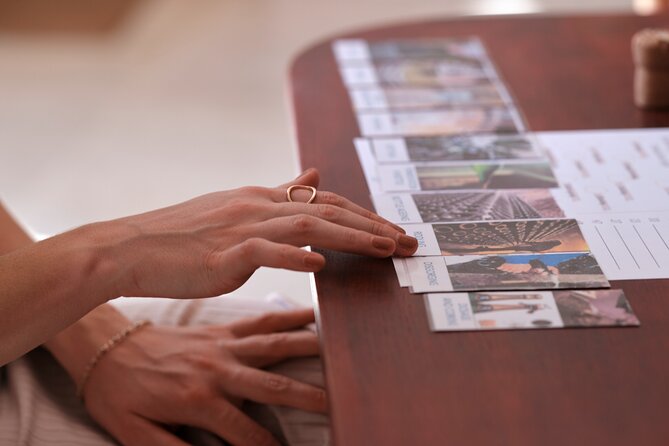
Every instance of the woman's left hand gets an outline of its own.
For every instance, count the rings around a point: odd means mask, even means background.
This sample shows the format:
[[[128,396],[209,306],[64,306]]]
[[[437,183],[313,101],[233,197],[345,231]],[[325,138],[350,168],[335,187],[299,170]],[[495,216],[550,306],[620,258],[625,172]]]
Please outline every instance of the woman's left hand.
[[[207,430],[236,445],[279,445],[272,435],[240,410],[241,403],[246,399],[261,403],[288,406],[314,412],[327,412],[327,400],[325,390],[261,369],[287,359],[319,355],[317,334],[302,328],[314,320],[313,310],[308,309],[266,314],[262,316],[240,320],[229,324],[190,327],[146,326],[133,333],[103,356],[93,369],[83,389],[86,408],[96,421],[125,446],[161,445],[166,446],[185,446],[184,442],[171,433],[172,426],[187,425]],[[72,328],[77,331],[53,341],[49,347],[77,380],[81,380],[81,367],[90,357],[90,352],[82,355],[72,339],[86,337],[81,328]],[[70,361],[62,352],[69,349],[72,356]],[[118,317],[107,313],[105,321]],[[100,329],[89,329],[94,335]]]

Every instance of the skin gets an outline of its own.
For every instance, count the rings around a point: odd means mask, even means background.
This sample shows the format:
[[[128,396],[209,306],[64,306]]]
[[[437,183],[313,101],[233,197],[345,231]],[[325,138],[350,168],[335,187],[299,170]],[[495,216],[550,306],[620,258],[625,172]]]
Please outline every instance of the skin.
[[[326,265],[323,256],[298,248],[309,245],[379,257],[413,254],[418,243],[393,224],[335,194],[319,191],[314,204],[304,203],[311,193],[295,190],[293,204],[286,201],[286,188],[293,184],[318,186],[318,171],[308,170],[294,181],[275,188],[250,187],[205,195],[181,204],[135,216],[85,226],[35,244],[0,206],[0,279],[4,289],[0,303],[0,365],[10,361],[43,342],[77,383],[89,361],[100,346],[131,323],[106,301],[121,296],[155,296],[179,298],[194,298],[220,295],[240,287],[261,265],[315,273]],[[124,445],[158,444],[183,445],[165,426],[190,425],[212,431],[233,444],[277,445],[272,436],[238,409],[244,399],[325,413],[328,404],[324,390],[260,370],[285,359],[319,354],[316,334],[299,328],[315,320],[311,309],[267,315],[222,326],[190,327],[147,326],[134,333],[101,358],[84,389],[85,404],[93,417]]]
[[[261,369],[287,359],[318,355],[318,340],[315,333],[300,328],[314,320],[313,310],[272,313],[223,325],[184,327],[148,326],[134,333],[103,357],[92,372],[84,390],[84,402],[89,413],[99,424],[124,445],[186,445],[169,431],[169,426],[188,425],[210,431],[236,445],[279,445],[272,435],[240,410],[241,403],[247,399],[262,403],[288,406],[304,410],[323,413],[328,410],[325,390]],[[48,342],[46,346],[77,382],[81,379],[85,367],[99,345],[107,340],[106,334],[119,331],[131,323],[110,306],[105,306],[115,314],[100,312],[92,313]]]

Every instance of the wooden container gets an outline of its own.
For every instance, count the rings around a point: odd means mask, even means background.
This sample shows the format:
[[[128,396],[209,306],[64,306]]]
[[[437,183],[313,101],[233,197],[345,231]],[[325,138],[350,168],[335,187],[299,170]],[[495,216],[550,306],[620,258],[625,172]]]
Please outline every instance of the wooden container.
[[[669,29],[645,29],[636,33],[632,39],[632,51],[635,68],[634,85],[634,98],[636,106],[646,109],[652,109],[669,107]]]

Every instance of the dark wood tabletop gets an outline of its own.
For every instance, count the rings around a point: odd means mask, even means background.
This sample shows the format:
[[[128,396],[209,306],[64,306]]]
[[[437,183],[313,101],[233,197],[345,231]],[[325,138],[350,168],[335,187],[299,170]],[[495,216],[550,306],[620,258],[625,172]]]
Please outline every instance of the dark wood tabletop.
[[[422,297],[399,287],[391,261],[323,251],[329,265],[315,276],[319,322],[335,443],[340,446],[445,445],[669,445],[669,280],[615,281],[611,286],[624,289],[643,326],[639,328],[617,328],[431,333]],[[486,17],[424,22],[370,29],[337,37],[358,37],[374,40],[477,35],[481,38],[533,130],[660,127],[669,125],[669,112],[643,112],[633,106],[630,40],[635,31],[645,27],[669,26],[669,16],[612,15],[563,17],[529,16]],[[329,40],[305,50],[292,64],[290,75],[295,124],[302,167],[318,167],[322,174],[321,189],[333,190],[373,210],[352,142],[359,132],[346,91],[340,79]]]

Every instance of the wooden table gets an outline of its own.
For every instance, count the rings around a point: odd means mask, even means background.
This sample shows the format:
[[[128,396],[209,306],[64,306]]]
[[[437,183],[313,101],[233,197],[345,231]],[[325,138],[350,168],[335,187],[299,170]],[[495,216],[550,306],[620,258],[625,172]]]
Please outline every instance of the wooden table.
[[[623,288],[642,322],[641,329],[581,329],[448,333],[430,333],[423,299],[400,288],[390,260],[377,260],[325,251],[328,267],[315,276],[322,343],[335,443],[340,446],[441,445],[669,445],[669,280],[617,281],[611,286]],[[669,16],[641,17],[620,14],[615,16],[552,17],[518,16],[434,21],[374,29],[344,36],[371,39],[436,37],[480,35],[533,130],[552,130],[668,126],[669,113],[641,112],[632,104],[632,67],[629,38],[641,27],[669,25]],[[302,166],[319,167],[323,178],[321,188],[337,192],[373,209],[351,141],[359,133],[349,101],[340,79],[330,47],[330,40],[304,51],[293,63],[290,74],[295,122]]]

